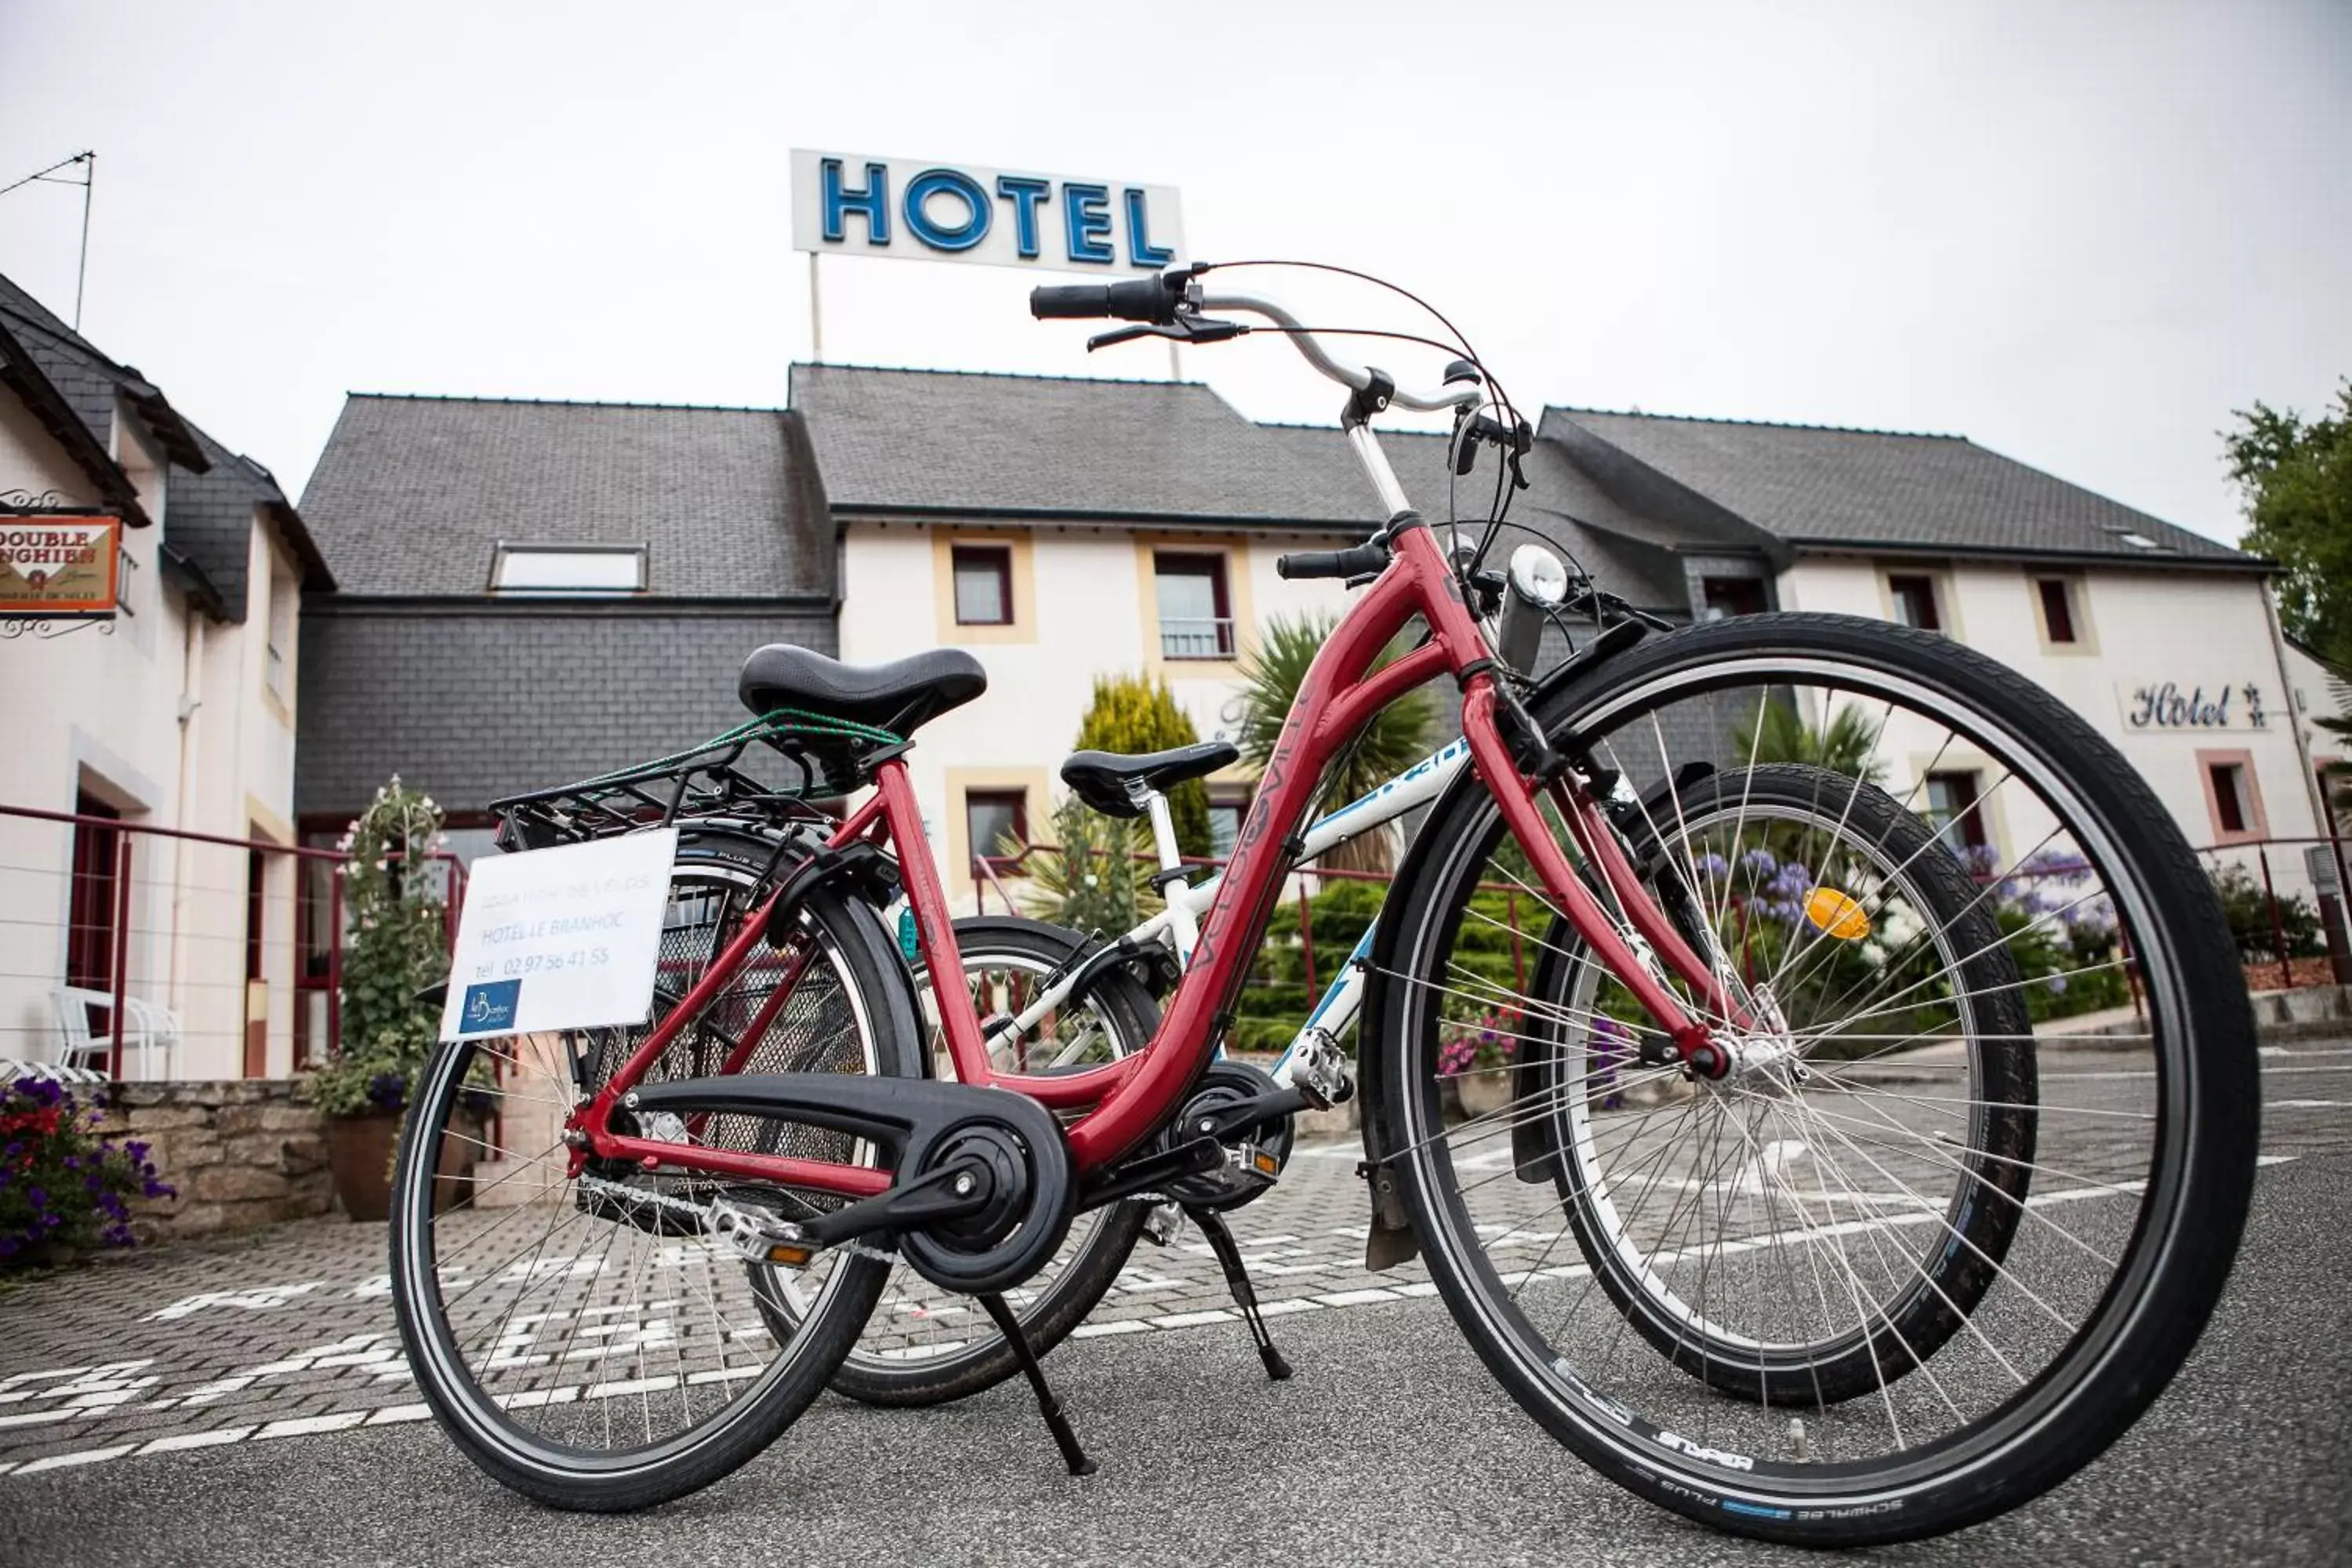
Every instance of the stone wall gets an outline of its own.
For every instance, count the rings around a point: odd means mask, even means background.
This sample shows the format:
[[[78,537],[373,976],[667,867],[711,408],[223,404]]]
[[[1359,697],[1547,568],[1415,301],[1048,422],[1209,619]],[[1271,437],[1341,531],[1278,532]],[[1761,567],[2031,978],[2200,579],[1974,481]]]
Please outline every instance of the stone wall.
[[[134,1202],[133,1226],[142,1241],[197,1237],[329,1213],[333,1202],[323,1119],[316,1109],[293,1098],[291,1080],[131,1082],[110,1086],[110,1130],[151,1144],[161,1179],[178,1188],[175,1198]]]

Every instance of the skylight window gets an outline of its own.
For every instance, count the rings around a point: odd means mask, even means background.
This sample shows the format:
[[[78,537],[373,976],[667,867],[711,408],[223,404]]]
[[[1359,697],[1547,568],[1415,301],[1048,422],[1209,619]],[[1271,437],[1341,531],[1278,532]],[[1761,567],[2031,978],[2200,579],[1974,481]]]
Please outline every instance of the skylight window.
[[[2156,541],[2139,532],[2117,527],[2109,527],[2107,531],[2113,534],[2122,542],[2137,549],[2155,551],[2168,548]]]
[[[495,547],[489,586],[494,593],[521,595],[614,595],[642,592],[646,584],[646,547],[643,545],[595,545],[511,544],[500,542]]]

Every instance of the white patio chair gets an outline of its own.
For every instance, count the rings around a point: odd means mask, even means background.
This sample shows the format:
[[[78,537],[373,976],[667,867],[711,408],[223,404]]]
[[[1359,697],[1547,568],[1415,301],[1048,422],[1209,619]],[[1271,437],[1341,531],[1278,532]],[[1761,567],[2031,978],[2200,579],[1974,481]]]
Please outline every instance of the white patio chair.
[[[103,1073],[112,1044],[110,1027],[103,1033],[94,1031],[90,1023],[94,1008],[110,1016],[114,1001],[109,993],[63,985],[55,991],[54,997],[60,1027],[61,1046],[57,1060],[61,1066],[91,1069]],[[126,1047],[129,1043],[131,1016],[126,1008]]]
[[[135,1034],[140,1054],[140,1078],[146,1080],[169,1079],[176,1076],[177,1056],[182,1038],[182,1024],[174,1011],[163,1004],[126,996],[126,1049]],[[160,1056],[162,1071],[155,1070]]]

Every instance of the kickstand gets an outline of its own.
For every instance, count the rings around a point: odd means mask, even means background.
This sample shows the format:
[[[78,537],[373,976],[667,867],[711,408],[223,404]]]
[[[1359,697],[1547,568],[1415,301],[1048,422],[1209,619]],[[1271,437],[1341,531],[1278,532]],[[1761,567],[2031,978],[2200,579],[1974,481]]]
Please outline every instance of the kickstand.
[[[1235,1240],[1220,1215],[1214,1211],[1192,1209],[1186,1210],[1214,1252],[1230,1290],[1243,1314],[1270,1380],[1286,1381],[1292,1377],[1292,1368],[1274,1345],[1261,1315],[1257,1300]]]
[[[1059,1404],[1046,1382],[1043,1370],[1021,1329],[1018,1321],[1000,1294],[985,1294],[976,1298],[1012,1349],[1023,1373],[1034,1391],[1043,1416],[1072,1476],[1085,1476],[1096,1473],[1097,1466],[1084,1452]]]

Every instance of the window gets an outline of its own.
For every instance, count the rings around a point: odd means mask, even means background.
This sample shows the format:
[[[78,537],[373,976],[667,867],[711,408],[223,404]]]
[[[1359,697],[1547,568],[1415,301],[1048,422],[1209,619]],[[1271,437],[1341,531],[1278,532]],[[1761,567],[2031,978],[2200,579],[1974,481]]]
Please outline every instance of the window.
[[[1235,656],[1234,630],[1229,605],[1225,558],[1223,554],[1160,552],[1154,554],[1155,592],[1162,657],[1171,659],[1227,659]]]
[[[1001,859],[1000,850],[1007,838],[1024,845],[1028,842],[1027,794],[1022,789],[1002,790],[969,790],[965,796],[967,840],[973,859]]]
[[[1703,619],[1707,620],[1763,613],[1767,607],[1762,579],[1744,577],[1706,577],[1702,580]]]
[[[499,594],[602,595],[642,592],[646,585],[646,546],[562,545],[499,543],[495,546],[490,587]]]
[[[270,580],[270,597],[268,608],[266,677],[268,689],[283,701],[291,701],[291,660],[299,592],[297,581],[286,573],[272,573]]]
[[[2077,642],[2071,584],[2065,578],[2045,577],[2035,580],[2046,639],[2053,644],[2071,645]]]
[[[112,992],[115,947],[120,831],[113,826],[84,822],[74,826],[69,900],[66,984],[79,988]],[[78,792],[74,810],[78,816],[100,819],[107,825],[120,820],[120,812],[86,791]]]
[[[266,863],[264,855],[258,850],[248,850],[246,897],[246,977],[248,982],[265,979],[264,963],[266,924]]]
[[[1904,626],[1939,632],[1942,627],[1934,579],[1927,574],[1891,574],[1885,578],[1895,622]]]
[[[1010,547],[959,545],[952,548],[952,570],[956,623],[960,625],[1008,626],[1014,621]]]
[[[1983,821],[1976,773],[1972,771],[1929,773],[1926,779],[1927,814],[1932,826],[1948,847],[1957,851],[1985,848],[1990,843]]]
[[[1231,857],[1243,821],[1251,803],[1247,793],[1231,793],[1212,790],[1208,806],[1212,857],[1222,861]]]
[[[2242,751],[2227,752],[2200,752],[2198,759],[2204,774],[2210,814],[2217,843],[2261,838],[2268,833],[2267,822],[2257,783],[2251,765],[2251,753]]]

